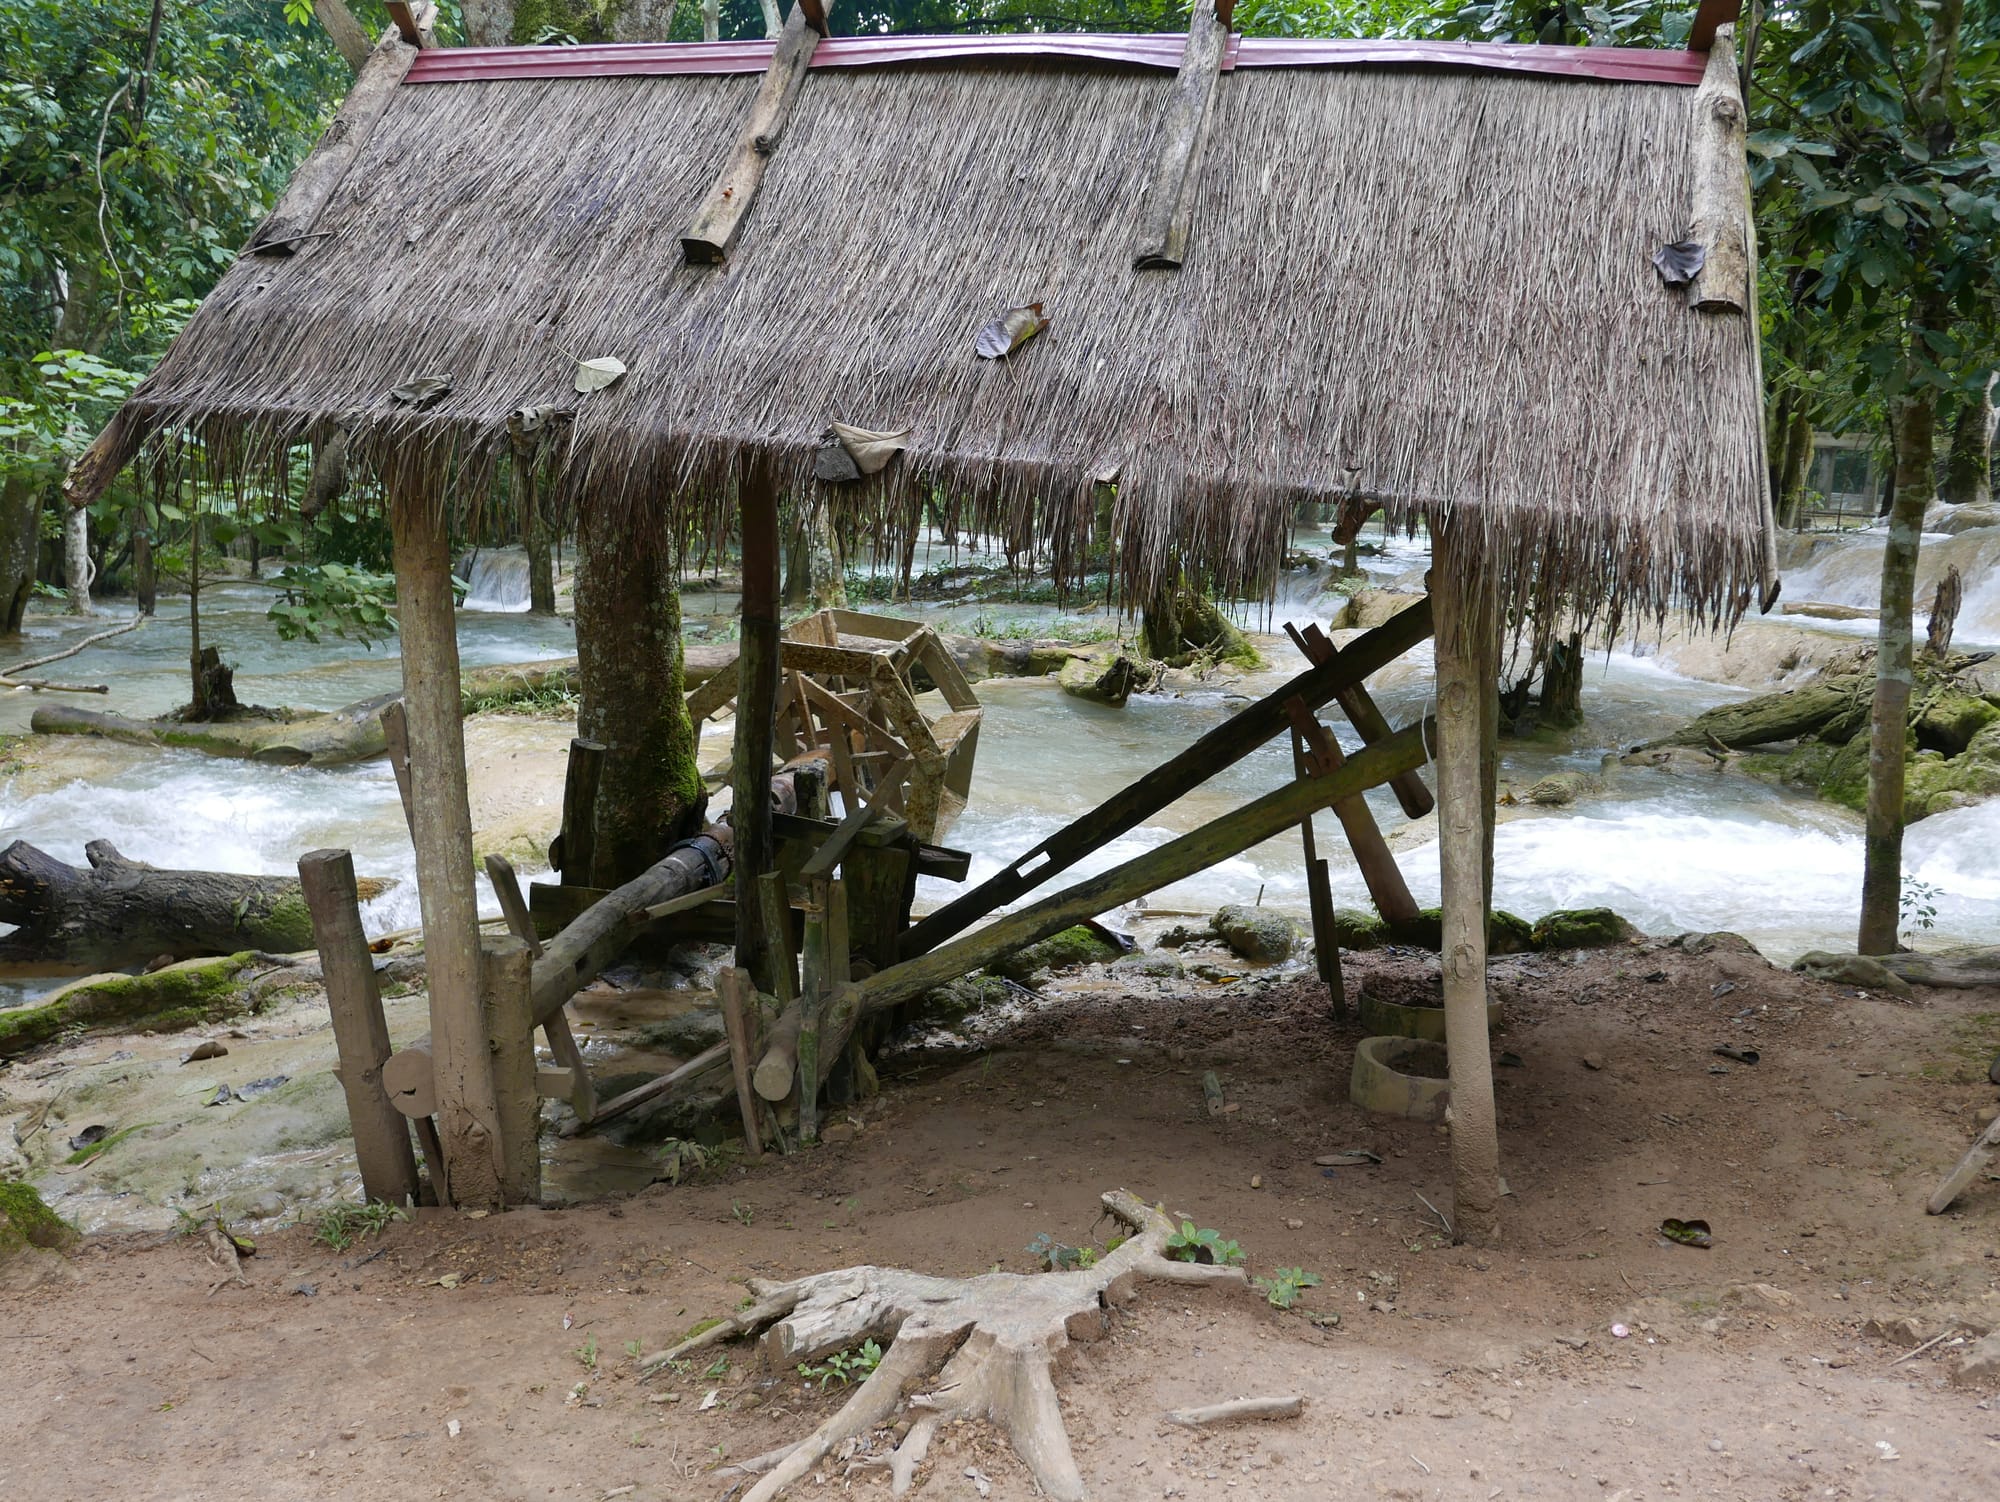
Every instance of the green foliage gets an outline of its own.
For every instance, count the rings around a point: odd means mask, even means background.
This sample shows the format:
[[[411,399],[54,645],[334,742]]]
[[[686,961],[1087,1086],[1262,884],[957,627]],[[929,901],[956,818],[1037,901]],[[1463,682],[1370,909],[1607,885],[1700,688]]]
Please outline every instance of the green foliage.
[[[282,639],[318,643],[325,631],[369,647],[395,633],[398,626],[390,611],[396,597],[394,576],[370,572],[330,561],[316,565],[289,565],[277,577],[281,593],[266,612]]]
[[[1934,927],[1937,914],[1937,901],[1943,894],[1942,887],[1905,875],[1902,881],[1900,900],[1900,915],[1904,928],[1904,938],[1909,940],[1917,930],[1927,931]]]
[[[858,1348],[852,1348],[831,1354],[820,1364],[799,1363],[797,1370],[807,1381],[816,1381],[823,1392],[832,1382],[844,1387],[873,1373],[881,1361],[883,1352],[878,1342],[870,1338]]]
[[[571,1353],[588,1371],[595,1372],[598,1368],[598,1344],[595,1335],[590,1335],[583,1344]]]
[[[1278,1268],[1270,1278],[1253,1278],[1253,1286],[1266,1297],[1270,1306],[1283,1310],[1291,1309],[1305,1290],[1320,1285],[1321,1277],[1300,1267]]]
[[[1183,1219],[1178,1230],[1168,1237],[1165,1246],[1166,1255],[1174,1260],[1215,1265],[1239,1265],[1246,1259],[1238,1241],[1223,1238],[1220,1232],[1211,1228],[1197,1228],[1193,1222]]]
[[[347,1250],[359,1240],[378,1234],[390,1223],[409,1219],[408,1213],[401,1208],[384,1202],[374,1201],[362,1205],[338,1204],[319,1212],[313,1221],[313,1242],[337,1253]]]

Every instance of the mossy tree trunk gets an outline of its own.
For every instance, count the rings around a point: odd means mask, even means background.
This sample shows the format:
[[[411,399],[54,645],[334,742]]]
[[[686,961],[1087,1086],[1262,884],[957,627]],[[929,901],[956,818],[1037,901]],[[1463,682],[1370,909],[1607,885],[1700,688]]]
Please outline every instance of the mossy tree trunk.
[[[653,866],[674,840],[699,831],[706,802],[696,761],[697,739],[685,707],[680,597],[675,569],[663,550],[641,545],[601,507],[586,504],[579,514],[574,589],[580,700],[578,734],[607,748],[595,815],[595,854],[587,885],[612,889]]]
[[[1963,397],[1953,427],[1940,498],[1954,504],[1983,504],[1993,499],[1992,480],[1996,413],[1992,399],[1996,378],[1989,374],[1983,388]]]
[[[1782,465],[1775,479],[1779,524],[1795,531],[1803,523],[1806,485],[1813,449],[1813,420],[1809,408],[1801,401],[1792,412],[1783,437]]]
[[[1158,593],[1141,611],[1141,646],[1148,657],[1182,668],[1202,656],[1253,667],[1261,661],[1254,647],[1242,631],[1230,621],[1210,598],[1184,582]]]
[[[40,488],[26,475],[10,474],[0,479],[0,635],[18,635],[27,602],[32,595],[39,552],[39,524],[42,500]]]
[[[1923,518],[1934,489],[1935,391],[1920,385],[1897,408],[1895,495],[1883,557],[1876,675],[1871,712],[1864,868],[1858,946],[1861,954],[1883,954],[1895,950],[1900,909],[1908,712],[1913,684],[1913,602]]]

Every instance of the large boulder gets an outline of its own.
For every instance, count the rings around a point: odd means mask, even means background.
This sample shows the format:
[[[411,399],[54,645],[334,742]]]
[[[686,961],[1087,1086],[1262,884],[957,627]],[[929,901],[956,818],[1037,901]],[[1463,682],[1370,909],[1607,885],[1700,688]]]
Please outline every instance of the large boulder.
[[[1847,985],[1906,998],[1913,994],[1910,985],[1874,958],[1823,951],[1811,951],[1801,956],[1791,967],[1795,972],[1829,984]]]
[[[68,1267],[63,1255],[78,1239],[77,1230],[47,1207],[34,1187],[22,1182],[0,1183],[0,1291],[24,1291],[68,1276]]]
[[[1212,921],[1214,930],[1228,948],[1239,957],[1255,963],[1278,963],[1290,958],[1298,942],[1298,930],[1290,918],[1266,909],[1244,905],[1230,905],[1219,910]]]
[[[1955,757],[1968,750],[1978,733],[2000,721],[2000,707],[1977,695],[1945,689],[1926,701],[1912,722],[1919,746],[1940,752],[1947,757]]]
[[[1024,984],[1040,975],[1076,969],[1088,964],[1109,962],[1120,957],[1122,950],[1087,926],[1079,925],[1007,955],[990,966],[995,973]]]
[[[1575,910],[1559,910],[1545,915],[1533,925],[1532,936],[1535,948],[1542,951],[1561,951],[1616,947],[1642,936],[1634,926],[1611,909],[1601,907]]]

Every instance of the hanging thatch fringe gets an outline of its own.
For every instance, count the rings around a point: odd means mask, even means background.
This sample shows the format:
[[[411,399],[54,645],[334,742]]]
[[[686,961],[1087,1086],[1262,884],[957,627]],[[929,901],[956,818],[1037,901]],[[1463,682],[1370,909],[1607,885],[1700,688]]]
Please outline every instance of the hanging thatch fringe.
[[[754,77],[517,80],[404,89],[319,225],[332,233],[283,263],[245,260],[232,269],[107,436],[114,463],[185,431],[208,441],[207,464],[284,477],[291,446],[344,427],[356,465],[397,456],[424,486],[462,499],[505,453],[508,413],[552,401],[574,412],[553,462],[558,504],[608,505],[675,546],[730,531],[740,455],[756,452],[793,494],[813,493],[815,448],[831,417],[874,430],[915,429],[909,449],[879,475],[822,500],[897,537],[934,490],[961,504],[960,525],[1032,545],[1064,571],[1080,563],[1091,526],[1092,475],[1117,469],[1116,549],[1126,591],[1142,594],[1186,566],[1225,590],[1269,581],[1300,500],[1379,497],[1395,525],[1443,519],[1473,531],[1512,595],[1648,616],[1682,603],[1714,619],[1734,616],[1761,582],[1764,476],[1752,328],[1695,314],[1652,271],[1652,249],[1680,235],[1690,192],[1690,92],[1672,87],[1417,71],[1239,70],[1218,96],[1186,267],[1170,276],[1134,272],[1129,253],[1149,158],[1132,123],[1153,118],[1170,76],[1015,60],[1006,64],[840,71],[816,78],[725,272],[682,269],[674,236],[726,157]],[[998,310],[1043,303],[1051,328],[1005,360],[977,359],[972,339]],[[576,359],[615,355],[631,372],[608,391],[573,394]],[[451,393],[421,413],[387,402],[392,386],[449,372]],[[410,140],[453,142],[450,152],[410,152]]]

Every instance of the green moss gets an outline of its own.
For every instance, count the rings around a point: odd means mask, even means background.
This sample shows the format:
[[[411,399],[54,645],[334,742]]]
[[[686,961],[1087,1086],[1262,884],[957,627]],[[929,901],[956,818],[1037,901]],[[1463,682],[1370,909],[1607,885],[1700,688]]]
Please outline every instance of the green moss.
[[[314,949],[315,943],[309,908],[301,890],[281,894],[272,902],[262,918],[256,924],[256,941],[260,948],[288,953]],[[238,930],[242,931],[244,924],[239,923]]]
[[[245,952],[230,956],[184,962],[144,975],[106,975],[75,983],[41,1004],[0,1011],[0,1059],[11,1058],[73,1030],[175,1031],[236,1017],[250,1009],[238,977],[252,962],[252,954]]]
[[[1344,907],[1334,908],[1332,918],[1336,941],[1342,949],[1361,951],[1377,949],[1392,941],[1388,924],[1376,914],[1362,909]]]
[[[27,1245],[54,1250],[66,1250],[80,1238],[76,1229],[47,1206],[33,1187],[25,1183],[0,1183],[0,1257]]]
[[[1087,927],[1078,925],[1006,956],[990,967],[995,973],[1023,983],[1040,971],[1061,971],[1119,958],[1120,951]]]
[[[1517,954],[1531,952],[1535,947],[1532,925],[1525,919],[1504,910],[1494,910],[1489,916],[1488,941],[1489,953],[1495,955]]]
[[[1440,907],[1421,908],[1414,918],[1386,925],[1390,942],[1403,946],[1421,948],[1436,951],[1442,948],[1442,913]]]
[[[1615,947],[1639,936],[1636,928],[1609,908],[1560,910],[1547,914],[1532,926],[1532,939],[1536,950],[1555,951]]]
[[[1925,702],[1912,723],[1919,746],[1954,757],[1964,752],[1979,733],[2000,720],[2000,710],[1979,695],[1946,689]]]
[[[106,1136],[70,1154],[65,1161],[69,1165],[85,1164],[106,1153],[115,1146],[155,1123],[146,1122],[122,1129]]]
[[[1011,993],[1005,980],[994,976],[975,974],[957,979],[925,993],[916,1005],[919,1013],[931,1021],[955,1023],[984,1008],[1005,1001]]]

